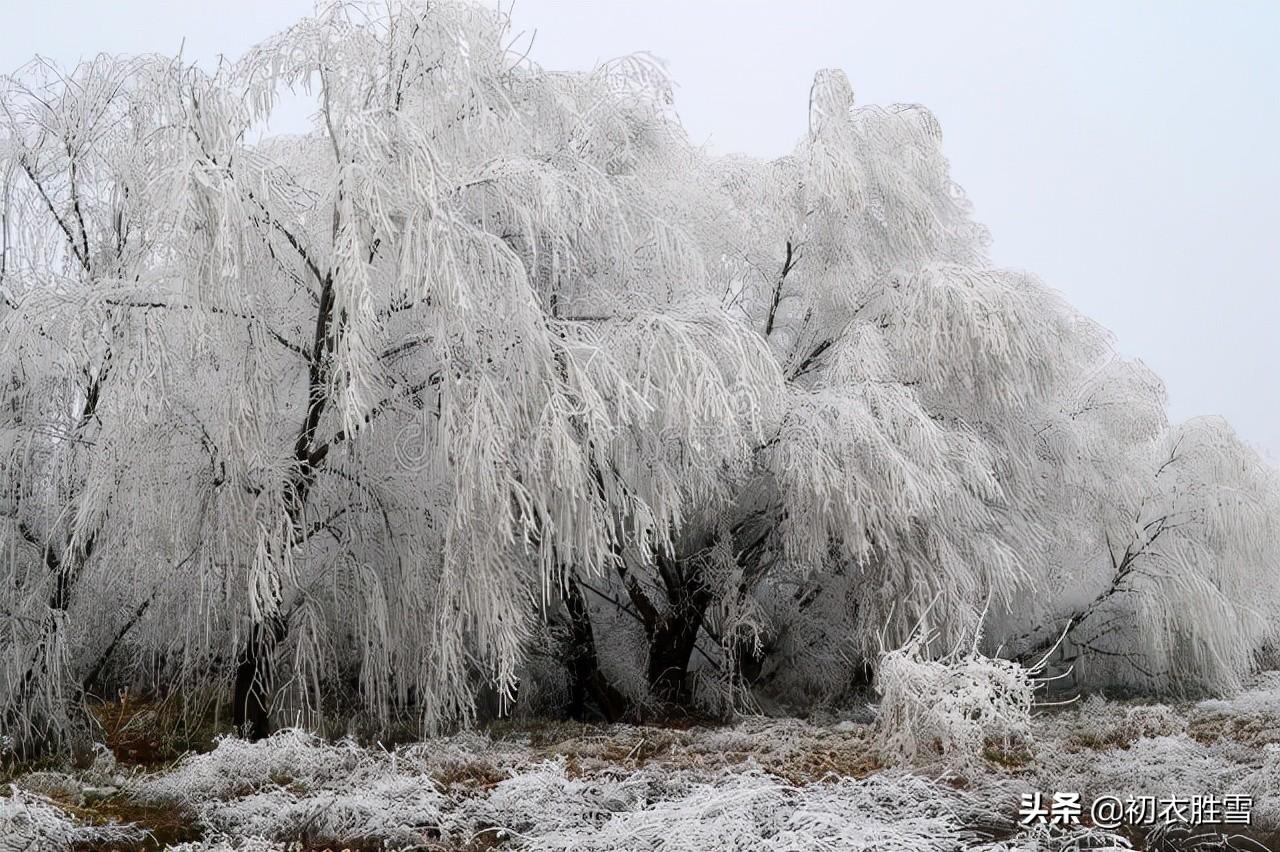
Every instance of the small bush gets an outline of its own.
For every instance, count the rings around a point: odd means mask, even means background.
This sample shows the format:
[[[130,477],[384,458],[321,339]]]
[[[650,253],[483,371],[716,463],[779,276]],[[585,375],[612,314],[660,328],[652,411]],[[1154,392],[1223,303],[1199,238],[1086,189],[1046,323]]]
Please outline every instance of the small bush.
[[[927,658],[928,637],[918,632],[901,648],[882,654],[877,668],[875,687],[881,698],[875,730],[875,742],[885,759],[912,762],[937,759],[968,764],[981,758],[989,742],[997,742],[1007,751],[1030,742],[1030,715],[1036,683],[1033,672],[1009,660],[985,657],[972,649],[965,653],[953,653],[938,659]]]

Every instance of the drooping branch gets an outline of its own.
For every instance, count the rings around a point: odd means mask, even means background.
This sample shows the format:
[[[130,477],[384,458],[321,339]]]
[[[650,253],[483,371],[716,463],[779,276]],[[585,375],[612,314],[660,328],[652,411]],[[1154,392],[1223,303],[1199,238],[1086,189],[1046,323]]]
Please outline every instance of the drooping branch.
[[[300,345],[289,340],[279,332],[267,325],[265,321],[255,315],[239,312],[213,305],[193,305],[176,302],[170,302],[117,299],[104,299],[104,303],[114,307],[133,308],[145,310],[162,309],[180,311],[204,311],[214,314],[230,316],[247,322],[262,329],[276,342],[286,349],[309,361],[313,355]]]

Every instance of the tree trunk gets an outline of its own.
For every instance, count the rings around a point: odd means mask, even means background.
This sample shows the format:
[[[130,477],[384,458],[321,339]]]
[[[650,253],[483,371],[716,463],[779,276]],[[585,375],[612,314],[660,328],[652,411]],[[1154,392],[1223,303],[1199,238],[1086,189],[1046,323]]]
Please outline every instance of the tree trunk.
[[[686,682],[691,658],[712,594],[696,565],[684,560],[673,563],[660,553],[658,558],[667,587],[669,604],[666,612],[659,616],[649,633],[649,657],[647,673],[651,693],[664,710],[686,708],[690,698]]]
[[[265,625],[254,625],[240,653],[234,681],[233,702],[233,722],[236,730],[255,742],[271,735],[269,710],[274,695],[271,667],[271,658],[275,649],[287,633],[284,618],[277,615]]]
[[[672,615],[663,620],[651,638],[649,645],[648,680],[652,695],[663,705],[670,708],[687,706],[689,697],[686,682],[689,665],[697,636],[701,626],[701,616],[694,618]]]
[[[627,712],[629,702],[608,680],[601,670],[588,608],[579,584],[573,578],[567,578],[561,595],[569,615],[570,641],[566,662],[571,680],[571,697],[567,714],[576,721],[587,721],[588,701],[593,702],[606,722],[615,722]]]

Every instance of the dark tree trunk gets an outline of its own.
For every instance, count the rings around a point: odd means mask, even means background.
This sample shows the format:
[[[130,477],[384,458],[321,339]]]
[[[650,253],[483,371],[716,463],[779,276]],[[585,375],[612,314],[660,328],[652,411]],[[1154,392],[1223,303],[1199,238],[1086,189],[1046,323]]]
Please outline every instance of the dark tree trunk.
[[[571,578],[567,578],[562,595],[569,616],[570,638],[566,662],[571,680],[571,695],[568,713],[573,720],[584,721],[588,719],[588,707],[593,702],[605,722],[615,722],[627,712],[629,702],[608,680],[601,670],[588,608],[579,584]]]
[[[274,693],[272,682],[271,658],[276,647],[284,638],[287,632],[285,620],[277,615],[266,625],[254,625],[240,653],[234,681],[233,702],[233,722],[236,730],[255,742],[271,735],[269,710]]]
[[[736,642],[735,655],[736,675],[744,685],[750,687],[757,683],[764,671],[764,666],[769,654],[770,649],[766,647],[758,647],[754,641],[739,638]]]
[[[332,328],[335,316],[335,295],[332,271],[323,275],[296,239],[285,232],[290,242],[299,253],[321,286],[311,346],[308,355],[308,386],[306,411],[295,440],[292,460],[294,465],[283,490],[284,508],[294,533],[302,533],[308,497],[318,471],[330,449],[330,442],[320,442],[317,437],[320,424],[329,402],[330,356],[337,341]],[[286,617],[278,614],[263,625],[254,625],[247,641],[240,651],[233,687],[233,720],[237,728],[255,741],[270,735],[269,711],[274,695],[270,666],[273,650],[286,638],[288,627]]]
[[[656,620],[649,632],[649,657],[647,675],[651,693],[664,711],[687,706],[690,698],[687,687],[689,665],[712,595],[697,566],[688,560],[673,561],[659,553],[658,558],[660,571],[667,587],[668,607]]]
[[[689,665],[697,636],[701,626],[701,613],[696,618],[683,616],[669,616],[658,626],[650,640],[648,670],[648,680],[652,694],[661,704],[671,707],[681,707],[687,704],[689,697],[686,683]]]

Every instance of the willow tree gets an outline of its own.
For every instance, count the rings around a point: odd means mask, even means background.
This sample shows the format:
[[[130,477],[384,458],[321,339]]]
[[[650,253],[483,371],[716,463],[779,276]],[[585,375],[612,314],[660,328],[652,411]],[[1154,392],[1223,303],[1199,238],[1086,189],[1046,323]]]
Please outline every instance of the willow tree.
[[[201,515],[199,489],[179,493],[169,486],[180,476],[198,483],[212,461],[202,450],[202,425],[189,412],[173,327],[134,312],[123,304],[168,287],[178,231],[163,170],[177,135],[160,106],[172,63],[156,59],[122,61],[100,56],[64,76],[41,61],[2,81],[3,123],[0,127],[0,294],[1,380],[5,389],[0,440],[0,550],[4,565],[1,702],[6,723],[23,742],[63,735],[78,700],[81,683],[95,674],[117,608],[134,605],[127,591],[130,580],[151,588],[189,543]]]
[[[688,226],[667,196],[698,159],[670,117],[665,75],[641,57],[581,75],[550,75],[520,64],[501,48],[502,22],[469,6],[442,6],[352,22],[345,8],[299,24],[212,77],[175,64],[140,112],[164,124],[167,149],[148,168],[176,234],[147,287],[111,295],[112,310],[184,340],[188,361],[163,363],[211,464],[201,509],[165,528],[171,537],[200,532],[185,575],[135,584],[145,595],[127,602],[114,635],[161,653],[173,676],[201,681],[233,667],[235,720],[259,735],[267,731],[274,663],[283,662],[304,706],[318,706],[326,690],[384,720],[407,705],[421,705],[429,722],[467,716],[477,680],[509,689],[538,594],[578,601],[581,581],[609,573],[629,585],[679,557],[687,514],[713,514],[731,495],[726,474],[760,441],[778,371],[754,333],[735,324],[707,293],[716,241]],[[322,107],[313,134],[252,147],[242,141],[282,86],[314,86]],[[646,609],[654,654],[688,655],[689,629]],[[182,480],[158,478],[140,513],[166,502]],[[666,666],[653,663],[651,681],[672,681]],[[344,607],[358,600],[356,625],[344,624]]]
[[[700,576],[680,571],[675,595],[665,575],[658,588],[687,631],[705,630],[709,654],[732,690],[739,675],[828,690],[847,684],[885,641],[901,640],[923,618],[932,618],[945,641],[974,633],[989,606],[1010,607],[1030,578],[1037,528],[1036,507],[1011,501],[1017,478],[1027,478],[1024,426],[1102,347],[1097,331],[1033,278],[992,267],[986,257],[986,233],[972,221],[963,195],[949,178],[935,120],[921,107],[857,107],[842,73],[821,72],[811,94],[809,132],[792,156],[768,163],[733,158],[709,162],[700,170],[718,193],[691,185],[704,216],[709,198],[730,197],[720,230],[707,232],[721,245],[721,264],[709,282],[736,323],[765,342],[781,381],[768,389],[774,412],[765,440],[751,447],[733,484],[734,498],[717,522],[729,532],[726,550]],[[677,670],[683,675],[691,652],[686,644]]]
[[[1107,334],[1030,275],[990,265],[984,234],[948,173],[936,121],[921,106],[857,107],[842,73],[822,72],[812,88],[809,132],[793,156],[767,163],[736,158],[706,161],[663,190],[717,263],[705,280],[735,322],[766,342],[780,382],[762,387],[766,438],[725,468],[726,496],[688,517],[670,559],[594,591],[592,617],[608,624],[611,648],[602,665],[625,682],[638,665],[649,665],[647,683],[631,681],[630,694],[686,701],[690,663],[715,677],[713,701],[734,700],[742,686],[795,699],[797,688],[829,694],[845,687],[876,654],[925,622],[945,647],[984,633],[991,650],[1041,654],[1065,633],[1064,653],[1091,686],[1122,681],[1160,690],[1176,684],[1232,685],[1275,625],[1247,603],[1239,585],[1256,577],[1270,596],[1278,548],[1268,506],[1279,493],[1258,458],[1225,436],[1204,443],[1239,466],[1232,487],[1221,463],[1183,462],[1198,486],[1153,490],[1151,458],[1170,442],[1162,387],[1143,367],[1118,359]],[[1137,514],[1147,535],[1165,536],[1160,548],[1124,525]],[[1226,512],[1212,481],[1239,490]],[[1134,568],[1175,559],[1182,571]]]
[[[0,155],[3,417],[4,693],[5,720],[59,732],[83,687],[141,681],[230,694],[235,724],[260,737],[283,712],[381,727],[411,718],[430,728],[475,718],[483,691],[510,703],[550,623],[565,638],[553,661],[567,672],[574,715],[740,700],[743,688],[833,690],[921,622],[947,643],[980,631],[1034,648],[1065,618],[1074,646],[1101,658],[1105,623],[1130,591],[1150,603],[1129,613],[1147,656],[1240,666],[1270,627],[1264,617],[1219,632],[1216,619],[1243,614],[1241,565],[1268,571],[1275,551],[1264,523],[1275,485],[1223,436],[1195,440],[1197,463],[1152,468],[1167,431],[1159,390],[1114,357],[1107,337],[1031,276],[996,268],[942,155],[936,121],[921,107],[857,107],[843,75],[823,71],[813,85],[809,129],[793,155],[773,162],[710,157],[685,139],[662,66],[641,54],[582,73],[548,73],[510,50],[505,18],[468,4],[434,3],[377,10],[341,3],[284,31],[209,74],[175,60],[97,60],[64,77],[43,66],[6,85]],[[310,91],[318,108],[307,134],[247,142],[288,88]],[[1099,403],[1137,387],[1142,405],[1124,409]],[[1236,493],[1252,494],[1239,515],[1213,509]],[[1118,519],[1135,512],[1140,523],[1123,543]],[[1107,569],[1103,545],[1129,546]]]
[[[1077,397],[1072,419],[1104,416],[1108,428],[1085,431],[1095,440],[1075,446],[1073,467],[1067,476],[1073,504],[1077,512],[1074,536],[1065,537],[1047,554],[1052,570],[1041,590],[1043,601],[1023,612],[1017,622],[1030,629],[1004,628],[1009,653],[1028,660],[1057,647],[1059,662],[1073,666],[1077,685],[1160,692],[1221,694],[1239,688],[1244,677],[1257,666],[1259,653],[1276,639],[1275,607],[1280,598],[1280,577],[1276,570],[1280,544],[1280,477],[1219,418],[1198,418],[1158,430],[1152,439],[1120,442],[1124,452],[1114,453],[1114,435],[1140,435],[1144,395],[1150,400],[1150,375],[1129,369],[1093,378],[1087,393]],[[1089,482],[1081,473],[1092,469],[1097,476]]]

